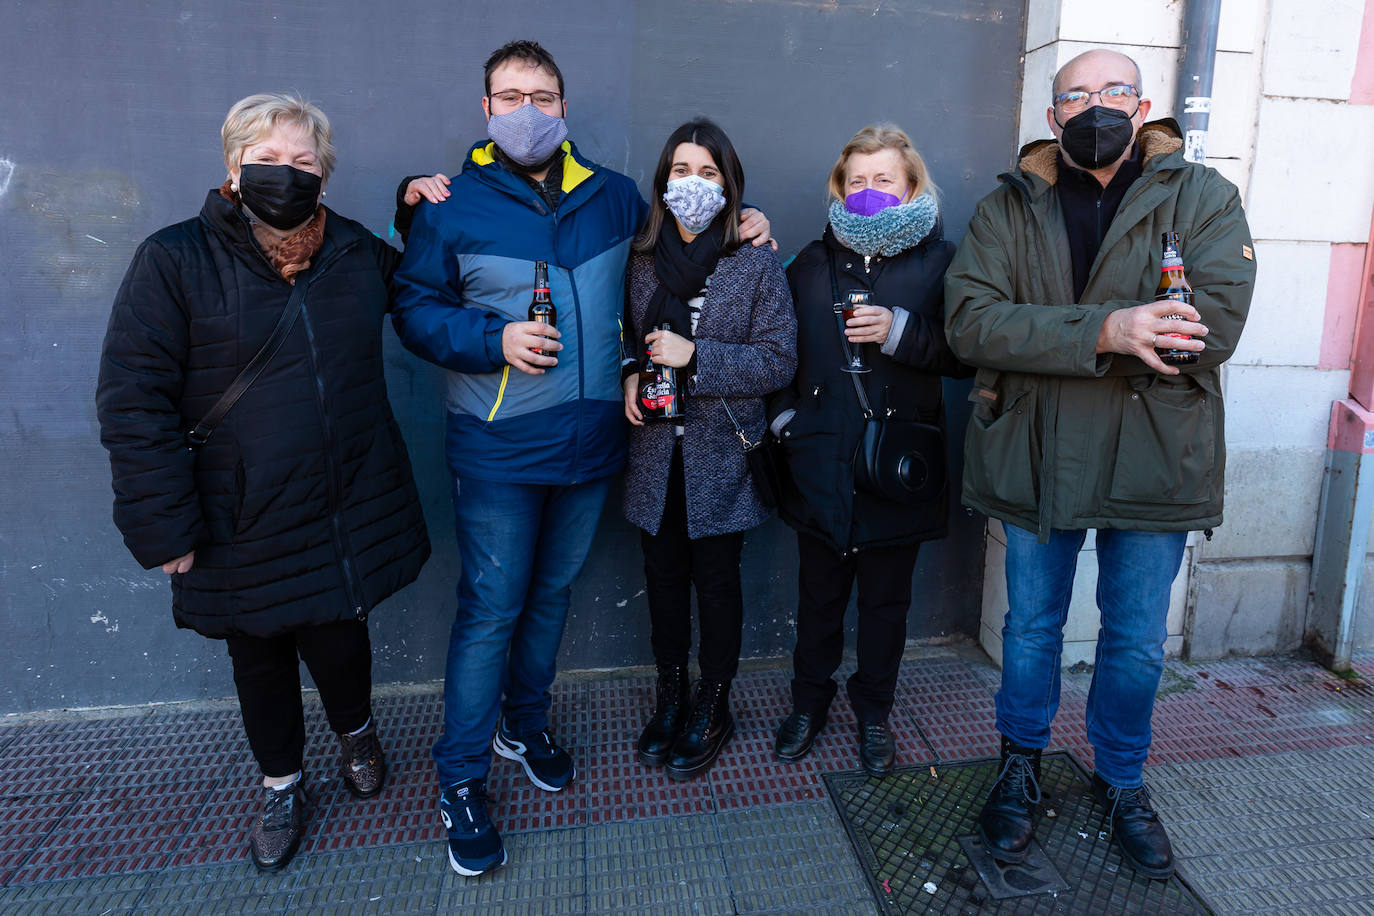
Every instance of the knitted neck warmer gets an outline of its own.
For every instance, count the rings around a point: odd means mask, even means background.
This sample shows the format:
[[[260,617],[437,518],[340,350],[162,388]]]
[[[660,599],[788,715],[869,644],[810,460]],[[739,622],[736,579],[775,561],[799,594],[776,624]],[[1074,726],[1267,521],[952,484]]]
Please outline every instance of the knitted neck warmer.
[[[313,218],[295,234],[283,239],[267,227],[255,221],[250,221],[254,238],[273,267],[290,283],[294,285],[296,275],[310,266],[310,262],[322,245],[326,212],[322,206],[318,206]],[[241,204],[229,180],[218,190],[221,196],[237,207]]]
[[[930,193],[923,193],[908,203],[886,208],[871,216],[860,216],[849,212],[840,200],[832,201],[829,212],[829,222],[838,242],[861,256],[881,255],[892,256],[915,246],[930,233],[938,217],[938,206]]]

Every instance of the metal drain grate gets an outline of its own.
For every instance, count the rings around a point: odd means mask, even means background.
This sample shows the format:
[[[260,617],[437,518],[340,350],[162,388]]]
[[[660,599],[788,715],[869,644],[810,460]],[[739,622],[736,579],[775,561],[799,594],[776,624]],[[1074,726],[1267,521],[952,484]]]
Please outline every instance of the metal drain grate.
[[[1094,916],[1125,914],[1212,914],[1212,910],[1178,874],[1167,882],[1150,880],[1135,874],[1109,840],[1104,810],[1094,805],[1087,774],[1068,753],[1056,752],[1043,755],[1041,784],[1044,797],[1035,835],[1047,869],[1006,869],[991,877],[997,896],[984,881],[962,842],[969,844],[975,818],[998,774],[1000,760],[989,758],[949,765],[902,767],[886,780],[873,779],[861,773],[826,774],[824,779],[882,912],[893,914],[1082,914]],[[997,899],[1010,888],[1023,895]]]

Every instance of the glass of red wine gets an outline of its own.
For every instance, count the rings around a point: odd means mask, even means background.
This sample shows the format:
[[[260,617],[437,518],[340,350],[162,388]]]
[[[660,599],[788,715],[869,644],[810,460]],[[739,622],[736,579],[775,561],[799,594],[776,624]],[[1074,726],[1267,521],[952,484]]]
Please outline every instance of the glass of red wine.
[[[871,294],[868,290],[852,289],[843,292],[843,301],[834,304],[833,308],[836,316],[846,361],[842,371],[850,373],[866,373],[871,371],[864,359],[863,345],[851,342],[845,333],[848,319],[855,317],[856,308],[872,305]]]

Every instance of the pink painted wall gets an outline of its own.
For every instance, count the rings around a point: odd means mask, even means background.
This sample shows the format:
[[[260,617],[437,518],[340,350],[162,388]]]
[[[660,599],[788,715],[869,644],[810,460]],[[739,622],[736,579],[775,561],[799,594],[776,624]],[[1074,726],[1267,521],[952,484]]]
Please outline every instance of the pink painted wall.
[[[1350,100],[1351,104],[1374,104],[1374,0],[1366,0],[1365,12],[1363,20],[1355,74],[1353,79]]]
[[[1332,244],[1322,341],[1318,368],[1336,370],[1349,368],[1351,361],[1361,300],[1367,244]]]

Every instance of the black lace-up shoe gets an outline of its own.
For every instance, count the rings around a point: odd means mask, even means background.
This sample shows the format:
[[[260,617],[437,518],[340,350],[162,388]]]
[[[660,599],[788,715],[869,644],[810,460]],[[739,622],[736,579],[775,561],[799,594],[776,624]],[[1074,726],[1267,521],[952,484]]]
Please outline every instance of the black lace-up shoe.
[[[387,774],[387,766],[375,723],[370,723],[367,728],[356,734],[339,734],[340,746],[340,771],[345,786],[356,797],[365,799],[375,797],[384,786]]]
[[[825,714],[815,715],[794,709],[791,713],[780,725],[776,734],[774,748],[775,756],[780,760],[788,762],[799,761],[809,753],[817,736],[826,724],[827,718]]]
[[[861,766],[866,773],[873,777],[884,778],[893,772],[895,761],[895,742],[886,722],[860,722],[858,726],[859,749]]]
[[[1122,788],[1110,785],[1094,772],[1092,783],[1093,792],[1098,801],[1107,809],[1112,835],[1127,862],[1138,872],[1153,879],[1166,879],[1174,874],[1175,865],[1171,844],[1164,827],[1151,804],[1148,791],[1143,785],[1132,788]]]
[[[677,780],[691,779],[706,772],[734,731],[734,721],[728,707],[730,682],[710,682],[702,680],[698,685],[696,699],[683,732],[673,744],[671,755],[664,769],[670,778]]]
[[[574,765],[568,752],[552,740],[547,730],[530,735],[516,736],[510,733],[503,718],[493,740],[493,748],[500,756],[520,762],[532,784],[544,790],[552,792],[563,790],[575,776]]]
[[[1018,863],[1024,860],[1034,835],[1034,811],[1041,800],[1040,779],[1041,749],[1022,748],[1003,736],[1001,752],[1001,771],[978,817],[977,828],[985,848],[1000,862]]]
[[[652,716],[637,740],[636,746],[638,759],[648,766],[661,766],[667,761],[673,744],[679,735],[685,722],[689,705],[688,679],[685,666],[659,667],[656,688],[656,704]]]
[[[444,789],[441,796],[440,809],[441,817],[448,834],[448,852],[449,864],[454,871],[466,877],[475,877],[505,864],[507,859],[502,841],[488,814],[485,779],[471,778],[459,782]]]
[[[302,776],[289,789],[264,789],[264,807],[250,831],[250,850],[253,863],[260,871],[273,872],[283,869],[296,853],[305,827],[308,803]]]

